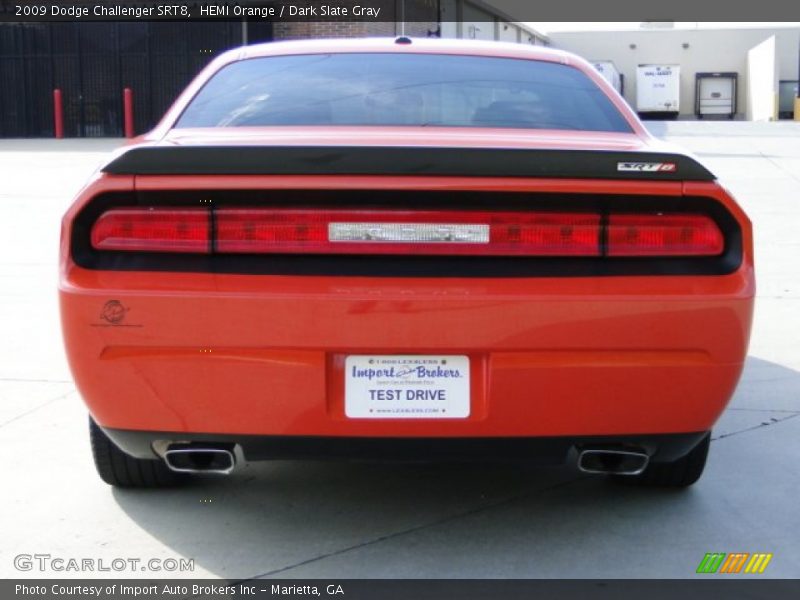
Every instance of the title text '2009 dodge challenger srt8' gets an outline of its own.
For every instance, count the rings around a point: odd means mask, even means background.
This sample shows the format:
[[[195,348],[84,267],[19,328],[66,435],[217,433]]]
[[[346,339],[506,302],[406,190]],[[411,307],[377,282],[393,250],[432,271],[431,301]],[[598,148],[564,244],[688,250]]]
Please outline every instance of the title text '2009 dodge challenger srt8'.
[[[619,95],[583,60],[563,52],[517,45],[400,39],[290,42],[247,47],[223,54],[193,81],[155,130],[118,152],[81,192],[63,220],[59,294],[70,368],[91,415],[90,431],[97,470],[106,482],[121,486],[159,486],[196,472],[230,473],[238,461],[293,457],[427,459],[513,458],[553,464],[576,457],[579,468],[646,484],[687,486],[702,475],[710,432],[733,393],[746,356],[755,286],[750,221],[736,203],[697,160],[651,137]]]

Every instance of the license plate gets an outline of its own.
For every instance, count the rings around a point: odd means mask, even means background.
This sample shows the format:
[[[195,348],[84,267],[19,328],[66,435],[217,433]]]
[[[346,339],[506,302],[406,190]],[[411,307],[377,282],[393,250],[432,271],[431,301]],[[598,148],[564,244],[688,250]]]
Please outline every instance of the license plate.
[[[469,357],[461,355],[427,356],[412,355],[355,355],[346,357],[345,368],[345,415],[352,418],[397,419],[417,418],[422,419],[465,418],[470,415],[470,380]]]

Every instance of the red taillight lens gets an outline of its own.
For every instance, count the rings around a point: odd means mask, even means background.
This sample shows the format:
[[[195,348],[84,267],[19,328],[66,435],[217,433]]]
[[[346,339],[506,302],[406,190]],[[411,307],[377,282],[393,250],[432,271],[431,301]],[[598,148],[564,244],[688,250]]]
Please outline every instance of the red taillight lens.
[[[704,215],[688,214],[610,214],[604,224],[599,213],[495,211],[307,209],[273,208],[226,208],[213,211],[213,252],[249,254],[309,254],[437,255],[617,257],[648,256],[715,256],[724,252],[724,237],[714,220]],[[193,253],[212,253],[212,211],[204,208],[121,208],[108,210],[98,218],[91,231],[91,245],[98,250]]]
[[[712,256],[722,254],[724,247],[724,237],[716,223],[709,217],[702,215],[673,214],[669,215],[645,215],[624,214],[609,216],[607,230],[607,256]]]
[[[152,209],[112,209],[102,214],[95,223],[91,232],[91,243],[94,248],[100,250],[199,253],[210,253],[210,215],[207,209]]]
[[[594,214],[572,213],[538,213],[469,211],[323,210],[221,209],[215,212],[216,232],[216,251],[222,253],[295,253],[521,256],[599,256],[600,216]]]

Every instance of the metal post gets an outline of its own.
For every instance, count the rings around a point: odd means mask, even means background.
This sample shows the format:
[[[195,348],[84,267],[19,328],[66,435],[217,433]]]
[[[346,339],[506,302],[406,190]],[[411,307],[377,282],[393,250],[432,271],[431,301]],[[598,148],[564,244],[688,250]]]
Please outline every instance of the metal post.
[[[126,87],[123,91],[124,121],[124,133],[126,138],[134,137],[134,124],[133,101],[133,93],[131,89]]]
[[[62,91],[57,88],[53,90],[54,116],[54,132],[55,138],[60,139],[64,137],[63,106]]]

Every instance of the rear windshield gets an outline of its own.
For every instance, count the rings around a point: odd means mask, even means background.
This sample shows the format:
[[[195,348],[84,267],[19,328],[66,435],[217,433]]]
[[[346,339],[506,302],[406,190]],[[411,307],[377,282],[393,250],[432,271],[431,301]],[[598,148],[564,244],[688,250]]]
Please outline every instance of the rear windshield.
[[[530,60],[425,54],[381,54],[346,53],[284,56],[249,59],[233,63],[220,70],[193,99],[176,124],[177,128],[297,125],[506,127],[511,128],[628,132],[632,129],[604,93],[581,70],[561,64]]]

